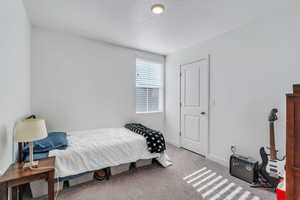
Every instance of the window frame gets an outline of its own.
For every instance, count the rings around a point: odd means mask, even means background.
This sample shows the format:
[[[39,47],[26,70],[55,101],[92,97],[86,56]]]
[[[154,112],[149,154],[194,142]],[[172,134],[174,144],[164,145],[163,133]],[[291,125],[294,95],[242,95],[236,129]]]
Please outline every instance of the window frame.
[[[165,73],[164,75],[165,69],[165,65],[164,61],[160,61],[152,59],[140,57],[136,57],[135,62],[135,113],[138,114],[144,114],[159,113],[163,113],[164,111],[164,97],[165,93],[164,82]],[[138,60],[142,60],[142,61],[150,63],[157,64],[161,65],[160,74],[160,86],[148,85],[137,85],[136,79],[137,73],[137,62]],[[148,105],[149,101],[148,94],[148,90],[147,93],[147,111],[143,111],[139,112],[137,111],[137,107],[136,88],[158,88],[159,90],[158,109],[157,111],[149,111],[149,107]]]

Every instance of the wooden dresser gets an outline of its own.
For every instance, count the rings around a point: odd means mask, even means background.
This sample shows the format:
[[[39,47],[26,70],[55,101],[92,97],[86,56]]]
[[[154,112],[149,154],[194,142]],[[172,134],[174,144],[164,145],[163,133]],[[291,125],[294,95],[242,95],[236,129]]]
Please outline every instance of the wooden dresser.
[[[287,200],[300,200],[300,94],[295,93],[293,94],[287,94],[287,122],[286,129],[287,133],[286,138],[286,154],[287,158],[286,163],[286,194]]]

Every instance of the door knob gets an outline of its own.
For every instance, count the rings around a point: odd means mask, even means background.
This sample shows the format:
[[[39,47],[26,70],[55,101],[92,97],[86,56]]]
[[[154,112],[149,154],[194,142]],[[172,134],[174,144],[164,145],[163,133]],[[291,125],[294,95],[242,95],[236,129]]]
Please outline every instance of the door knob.
[[[206,112],[202,112],[199,114],[204,115],[206,114]]]

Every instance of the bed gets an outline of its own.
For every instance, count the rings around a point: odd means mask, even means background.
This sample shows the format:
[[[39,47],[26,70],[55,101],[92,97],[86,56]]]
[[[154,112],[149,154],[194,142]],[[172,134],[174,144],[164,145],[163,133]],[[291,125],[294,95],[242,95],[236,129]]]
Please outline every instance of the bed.
[[[89,173],[102,169],[106,169],[112,167],[135,162],[141,160],[156,159],[162,166],[167,167],[171,165],[171,162],[165,152],[161,153],[150,153],[147,147],[146,141],[144,137],[125,128],[108,128],[102,129],[80,131],[75,131],[67,132],[68,147],[65,149],[58,149],[52,150],[47,153],[43,153],[35,154],[34,158],[42,158],[48,156],[55,156],[56,160],[55,167],[56,167],[55,174],[56,180],[59,182],[73,179],[83,175]],[[33,195],[37,197],[41,195]]]
[[[124,128],[110,128],[106,129],[102,129],[83,131],[68,132],[68,148],[64,150],[54,150],[49,152],[49,156],[56,156],[56,177],[61,178],[96,170],[127,163],[135,162],[141,159],[148,159],[157,158],[160,163],[164,166],[165,164],[161,158],[166,157],[165,155],[156,153],[150,153],[147,148],[146,141],[144,137]]]

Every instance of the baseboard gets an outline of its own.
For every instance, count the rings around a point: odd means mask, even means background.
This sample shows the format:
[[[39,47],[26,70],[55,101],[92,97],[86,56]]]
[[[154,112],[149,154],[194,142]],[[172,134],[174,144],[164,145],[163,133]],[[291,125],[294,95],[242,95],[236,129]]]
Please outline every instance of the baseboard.
[[[225,159],[223,159],[219,157],[212,154],[209,154],[207,157],[207,159],[211,160],[220,164],[228,168],[229,168],[229,161],[228,161]]]
[[[215,162],[220,164],[227,168],[229,168],[229,161],[223,158],[221,158],[212,154],[209,154],[205,157],[208,159]],[[180,148],[180,146],[178,142],[173,140],[168,140],[166,141],[168,145],[169,144],[170,144],[175,146],[179,148]]]
[[[169,144],[173,145],[179,148],[180,146],[177,142],[173,141],[171,141],[167,140],[166,143]]]

